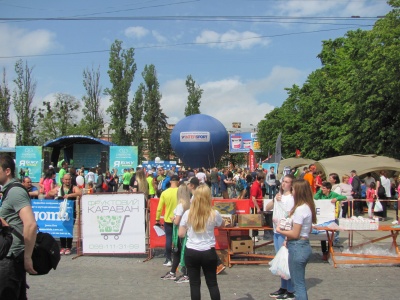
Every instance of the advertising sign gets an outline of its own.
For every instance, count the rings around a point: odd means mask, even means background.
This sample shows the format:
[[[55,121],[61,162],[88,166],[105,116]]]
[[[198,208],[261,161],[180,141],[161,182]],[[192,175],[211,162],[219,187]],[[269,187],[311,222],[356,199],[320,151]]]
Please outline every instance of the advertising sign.
[[[203,132],[197,131],[199,132],[181,132],[180,135],[180,142],[210,142],[210,132]]]
[[[146,249],[145,238],[145,219],[144,194],[91,194],[89,195],[83,195],[82,202],[82,232],[83,242],[83,253],[99,254],[108,253],[122,254],[133,253],[145,253]]]
[[[16,166],[18,174],[21,170],[21,169],[25,172],[25,176],[29,176],[33,182],[39,182],[41,177],[42,163],[42,147],[38,146],[16,146]]]
[[[136,168],[138,164],[138,150],[137,146],[110,146],[109,159],[109,163],[110,169],[116,169],[118,170],[117,174],[122,174],[124,169]]]
[[[16,133],[8,132],[0,132],[0,152],[15,152],[16,142]]]
[[[64,237],[73,238],[73,201],[68,199],[67,204],[67,213],[64,218],[60,219],[59,217],[60,203],[64,200],[55,200],[49,199],[41,200],[33,199],[31,200],[33,212],[38,226],[41,232],[45,232],[50,234],[54,237]]]
[[[238,132],[240,133],[236,133],[230,134],[229,139],[229,152],[232,153],[241,153],[243,152],[248,153],[251,149],[255,152],[259,152],[261,151],[259,141],[258,143],[257,133],[253,132]]]
[[[165,170],[170,170],[172,167],[177,165],[177,162],[175,161],[157,161],[159,162],[151,161],[142,161],[142,166],[147,170],[151,170],[152,167],[156,167],[156,168],[160,166]]]
[[[314,201],[316,208],[317,224],[321,224],[335,220],[335,205],[333,202],[332,204],[330,199],[326,199],[322,200],[314,200]]]

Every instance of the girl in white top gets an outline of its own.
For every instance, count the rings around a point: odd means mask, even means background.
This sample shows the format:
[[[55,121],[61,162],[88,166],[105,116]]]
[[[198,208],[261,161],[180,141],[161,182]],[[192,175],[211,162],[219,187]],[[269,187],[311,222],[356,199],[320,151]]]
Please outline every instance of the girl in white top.
[[[316,211],[312,191],[308,182],[304,180],[298,180],[293,183],[293,188],[292,192],[294,199],[294,206],[290,213],[293,223],[292,229],[287,231],[281,230],[278,226],[276,229],[277,232],[287,237],[287,244],[289,255],[289,269],[291,277],[291,281],[294,287],[295,295],[295,299],[300,300],[304,300],[308,299],[305,281],[305,269],[312,252],[308,237],[312,228],[312,223],[317,224]]]
[[[185,262],[190,280],[191,299],[201,299],[200,288],[201,284],[200,273],[201,268],[204,274],[209,291],[212,300],[220,300],[220,294],[217,281],[216,271],[218,258],[215,249],[215,241],[214,228],[224,226],[224,222],[219,212],[212,208],[211,199],[211,189],[206,185],[200,185],[194,192],[194,197],[190,209],[183,214],[179,229],[179,237],[183,237],[187,234],[187,240],[185,252]]]

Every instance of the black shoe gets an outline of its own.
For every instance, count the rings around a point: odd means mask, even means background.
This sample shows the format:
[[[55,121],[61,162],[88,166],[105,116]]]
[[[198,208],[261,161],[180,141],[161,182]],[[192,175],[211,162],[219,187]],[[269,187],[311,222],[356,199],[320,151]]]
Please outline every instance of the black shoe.
[[[288,290],[281,288],[280,289],[274,292],[269,294],[270,297],[272,298],[276,298],[282,295],[284,295],[288,292],[286,291]]]
[[[283,295],[277,297],[276,299],[295,299],[295,297],[294,293],[286,292],[288,293],[286,293]]]

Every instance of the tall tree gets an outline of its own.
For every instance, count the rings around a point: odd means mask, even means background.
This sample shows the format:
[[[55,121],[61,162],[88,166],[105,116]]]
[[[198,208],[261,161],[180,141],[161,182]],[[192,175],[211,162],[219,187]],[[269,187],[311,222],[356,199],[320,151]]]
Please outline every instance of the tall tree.
[[[128,95],[136,70],[136,65],[134,59],[134,49],[130,48],[126,50],[122,49],[122,41],[116,40],[111,47],[109,62],[109,68],[108,72],[112,86],[112,89],[106,88],[104,93],[110,96],[110,105],[107,109],[107,111],[111,117],[111,123],[110,127],[113,131],[112,138],[113,142],[119,145],[130,145],[129,135],[126,129],[126,125],[128,114],[129,102]]]
[[[144,110],[145,114],[144,119],[147,125],[148,151],[149,149],[150,158],[153,159],[158,156],[168,160],[168,156],[171,152],[168,130],[167,129],[167,116],[163,113],[160,105],[160,101],[162,96],[159,90],[159,83],[154,65],[152,64],[148,66],[146,65],[142,74],[145,83],[144,88]]]
[[[138,147],[138,156],[140,160],[143,156],[143,137],[142,118],[144,109],[143,104],[144,100],[143,95],[145,87],[142,82],[138,88],[136,92],[133,100],[130,106],[131,122],[130,121],[131,132],[131,137],[133,144]]]
[[[185,115],[186,117],[194,114],[200,114],[200,106],[201,102],[200,100],[203,92],[203,88],[202,90],[198,84],[196,87],[196,83],[193,79],[191,75],[188,75],[185,83],[189,94],[187,104],[185,108]]]
[[[4,67],[3,69],[3,75],[2,82],[0,82],[0,131],[7,132],[12,132],[13,130],[13,126],[12,122],[10,118],[10,112],[9,114],[11,103],[11,98],[10,91],[7,85],[6,78],[6,71]]]
[[[77,113],[80,107],[80,102],[74,97],[68,94],[58,93],[55,96],[53,101],[43,101],[43,108],[39,108],[38,117],[39,115],[38,124],[38,128],[40,132],[38,138],[41,143],[58,137],[75,133],[74,129],[77,125],[76,118],[77,120]]]
[[[24,65],[22,60],[18,60],[15,65],[15,70],[17,77],[14,81],[16,85],[13,94],[13,102],[17,118],[17,124],[16,128],[17,136],[16,145],[36,145],[36,142],[34,134],[36,110],[37,109],[32,107],[32,104],[36,89],[36,82],[32,76],[33,68],[29,67],[27,61]]]
[[[103,127],[103,111],[100,106],[101,94],[102,90],[100,84],[100,66],[95,71],[92,66],[92,69],[86,68],[83,72],[83,85],[86,91],[86,95],[82,97],[83,103],[83,110],[82,108],[83,116],[82,123],[81,125],[85,132],[87,134],[93,137],[98,137],[98,133],[100,132]]]

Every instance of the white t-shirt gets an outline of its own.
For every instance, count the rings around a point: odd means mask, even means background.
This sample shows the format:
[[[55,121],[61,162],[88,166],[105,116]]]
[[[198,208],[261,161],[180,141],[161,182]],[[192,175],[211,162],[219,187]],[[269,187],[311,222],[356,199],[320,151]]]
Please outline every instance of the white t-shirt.
[[[274,200],[273,215],[273,223],[274,233],[276,233],[276,226],[282,218],[286,218],[289,216],[290,212],[294,205],[294,199],[291,193],[287,195],[282,195],[281,200],[281,201]]]
[[[206,179],[206,174],[202,172],[198,172],[196,175],[196,176],[198,179],[200,183],[205,183]]]
[[[390,198],[391,196],[391,187],[390,180],[387,178],[383,176],[380,177],[382,186],[385,188],[386,196]]]
[[[187,228],[187,240],[186,247],[192,249],[199,251],[205,251],[215,247],[215,241],[214,228],[220,226],[223,220],[219,212],[215,210],[215,219],[213,220],[209,218],[205,231],[200,233],[193,230],[191,226],[188,226],[187,222],[190,209],[183,214],[181,221],[179,225]]]
[[[311,230],[312,224],[312,213],[310,208],[307,204],[303,204],[296,209],[294,213],[291,217],[293,221],[293,224],[298,224],[302,225],[302,227],[300,233],[300,237],[303,237],[308,238]]]
[[[182,216],[184,212],[182,202],[181,204],[180,202],[174,210],[174,216]]]

